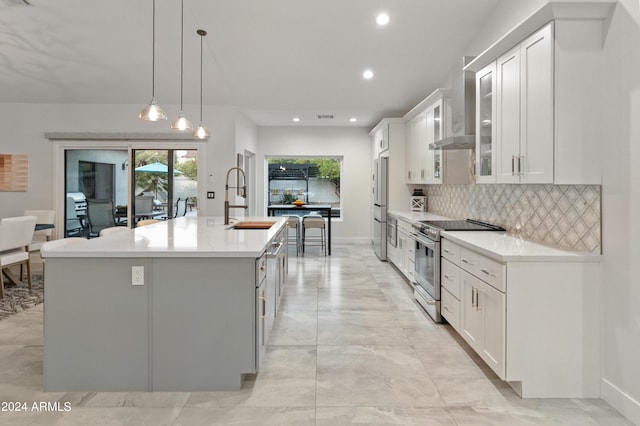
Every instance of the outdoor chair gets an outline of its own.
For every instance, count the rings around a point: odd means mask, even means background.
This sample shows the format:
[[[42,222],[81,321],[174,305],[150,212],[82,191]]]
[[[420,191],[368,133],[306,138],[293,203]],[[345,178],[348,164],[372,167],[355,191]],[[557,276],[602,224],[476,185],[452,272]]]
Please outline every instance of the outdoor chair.
[[[87,213],[90,229],[89,237],[97,237],[102,229],[115,226],[113,202],[108,199],[87,199]]]
[[[187,199],[181,199],[179,197],[176,203],[176,214],[175,214],[174,218],[185,216],[187,211]]]
[[[33,237],[37,218],[34,216],[23,216],[19,217],[5,218],[0,220],[0,299],[4,299],[4,274],[15,284],[18,285],[18,280],[8,268],[15,265],[26,265],[29,290],[32,285],[31,275],[30,258],[27,248]]]
[[[80,235],[83,229],[83,225],[77,215],[75,207],[75,201],[73,197],[67,197],[66,202],[66,236],[73,236]]]

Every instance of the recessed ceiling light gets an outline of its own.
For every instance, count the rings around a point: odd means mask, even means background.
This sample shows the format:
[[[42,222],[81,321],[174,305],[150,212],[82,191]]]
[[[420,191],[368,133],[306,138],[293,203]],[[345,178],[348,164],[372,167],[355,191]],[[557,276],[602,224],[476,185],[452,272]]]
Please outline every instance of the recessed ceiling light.
[[[381,26],[383,26],[388,24],[390,20],[389,16],[385,13],[380,13],[376,18],[376,23]]]
[[[356,122],[357,120],[357,118],[353,117],[348,120],[351,122]]]
[[[374,73],[370,70],[365,70],[362,75],[363,75],[363,78],[367,79],[371,79],[374,75]]]
[[[300,118],[298,117],[294,117],[292,121],[297,122],[301,121],[300,120]]]

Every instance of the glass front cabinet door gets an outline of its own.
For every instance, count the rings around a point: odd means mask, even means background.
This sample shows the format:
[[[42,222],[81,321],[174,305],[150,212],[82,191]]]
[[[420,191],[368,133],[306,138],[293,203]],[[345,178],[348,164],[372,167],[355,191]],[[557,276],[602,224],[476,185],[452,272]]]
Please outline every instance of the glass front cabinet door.
[[[477,183],[496,183],[495,127],[493,122],[496,109],[495,106],[495,97],[493,96],[496,82],[495,76],[496,66],[494,62],[483,69],[476,74],[476,115],[476,177]]]

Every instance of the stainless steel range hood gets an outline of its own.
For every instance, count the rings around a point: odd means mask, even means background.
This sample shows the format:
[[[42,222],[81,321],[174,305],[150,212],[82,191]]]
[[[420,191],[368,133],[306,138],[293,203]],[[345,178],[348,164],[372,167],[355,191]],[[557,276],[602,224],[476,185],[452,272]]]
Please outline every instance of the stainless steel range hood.
[[[472,56],[465,56],[456,67],[452,77],[451,92],[451,110],[452,134],[445,138],[435,142],[429,145],[429,149],[474,149],[476,144],[475,129],[475,73],[471,71],[464,71],[463,68],[475,58]]]

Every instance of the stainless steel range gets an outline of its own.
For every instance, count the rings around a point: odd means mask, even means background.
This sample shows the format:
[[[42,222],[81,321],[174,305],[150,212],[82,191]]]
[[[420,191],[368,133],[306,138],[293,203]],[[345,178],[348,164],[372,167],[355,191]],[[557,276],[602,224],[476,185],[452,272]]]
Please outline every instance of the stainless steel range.
[[[474,220],[468,219],[464,220],[422,221],[412,225],[418,231],[412,235],[416,245],[415,250],[415,272],[416,284],[414,288],[414,298],[436,322],[441,322],[440,306],[441,280],[440,271],[441,263],[440,240],[442,231],[505,231],[503,227]]]

